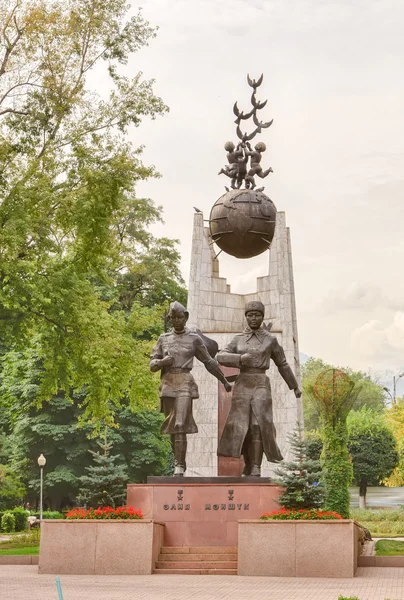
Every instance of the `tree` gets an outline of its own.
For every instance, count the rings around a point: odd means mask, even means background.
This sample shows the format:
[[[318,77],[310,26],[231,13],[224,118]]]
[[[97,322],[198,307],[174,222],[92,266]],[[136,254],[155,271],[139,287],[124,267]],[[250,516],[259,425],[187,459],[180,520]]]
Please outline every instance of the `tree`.
[[[358,411],[350,411],[347,421],[348,431],[348,448],[352,458],[355,484],[359,486],[359,507],[366,509],[366,494],[368,485],[376,485],[391,474],[397,464],[398,458],[395,439],[391,430],[387,425],[384,415],[373,411],[365,407]]]
[[[404,402],[403,398],[398,398],[396,403],[386,410],[385,416],[386,418],[386,422],[392,431],[397,443],[397,449],[399,457],[397,465],[392,474],[388,478],[384,480],[384,484],[390,487],[404,486]]]
[[[277,483],[285,488],[278,500],[278,502],[283,508],[298,509],[320,508],[324,500],[324,495],[323,488],[320,482],[321,474],[321,466],[319,460],[313,460],[308,457],[306,443],[303,437],[303,429],[299,427],[289,438],[291,449],[296,460],[288,462],[283,461],[275,472],[278,479]]]
[[[314,383],[307,385],[306,390],[313,402],[317,403],[320,416],[320,432],[323,444],[321,458],[322,470],[322,478],[325,490],[325,505],[327,509],[338,513],[344,517],[349,519],[349,492],[348,488],[352,480],[353,472],[347,445],[348,438],[346,420],[349,412],[355,403],[360,392],[360,386],[343,371],[331,368],[321,371],[317,376]]]
[[[20,483],[16,493],[19,499],[23,497],[33,505],[37,502],[39,487],[39,476],[37,460],[40,453],[44,453],[47,459],[44,482],[44,496],[46,504],[56,509],[75,504],[80,484],[79,478],[85,473],[85,467],[89,465],[90,457],[89,450],[97,450],[96,440],[91,437],[93,431],[90,424],[78,426],[80,411],[79,405],[83,396],[76,395],[73,402],[65,397],[63,393],[55,396],[39,410],[32,402],[37,390],[35,382],[35,368],[28,369],[25,362],[16,373],[16,380],[8,391],[13,393],[13,402],[9,414],[10,433],[3,437],[3,446],[0,450],[0,463],[4,463],[8,479],[13,475],[13,490],[16,482]],[[110,430],[109,437],[127,470],[129,482],[138,483],[145,481],[148,475],[160,475],[165,473],[170,452],[169,439],[160,435],[162,415],[154,409],[133,411],[128,405],[115,410],[116,428]],[[25,486],[30,491],[26,495]],[[25,367],[25,379],[22,375]]]
[[[21,504],[26,492],[26,489],[17,476],[11,469],[9,466],[0,464],[0,511],[14,508],[16,505]]]
[[[305,427],[306,431],[310,431],[318,429],[320,424],[320,410],[317,402],[309,392],[317,376],[326,369],[336,369],[332,366],[319,359],[311,358],[302,366],[303,384],[303,402]],[[360,387],[360,391],[355,401],[353,408],[358,411],[364,405],[376,410],[384,407],[384,400],[385,396],[383,387],[371,379],[370,375],[360,371],[354,371],[348,367],[341,369]]]
[[[113,444],[115,453],[120,455],[125,462],[129,483],[144,483],[149,475],[165,475],[171,456],[171,446],[168,436],[159,434],[163,418],[162,414],[156,411],[140,411],[133,413],[129,407],[124,407],[116,414],[116,421],[118,428],[109,430],[109,438]]]
[[[78,501],[80,505],[84,505],[87,508],[92,508],[110,506],[114,508],[124,504],[126,496],[126,485],[128,481],[127,473],[121,457],[117,455],[111,455],[110,451],[113,445],[107,442],[107,428],[105,428],[104,441],[98,444],[102,450],[102,453],[89,450],[93,458],[93,464],[85,468],[87,475],[80,476],[80,486]]]
[[[161,256],[167,263],[178,260],[174,242],[165,239],[157,240],[147,233],[147,226],[160,218],[160,209],[149,200],[136,198],[135,182],[157,174],[153,167],[144,167],[140,161],[141,148],[132,148],[127,139],[128,128],[139,124],[144,116],[155,117],[167,111],[163,102],[153,94],[152,81],[143,81],[140,73],[131,78],[119,74],[119,66],[126,63],[129,55],[148,43],[155,33],[140,13],[126,20],[127,0],[33,0],[29,2],[15,0],[0,5],[0,251],[0,338],[6,349],[5,362],[10,364],[15,352],[23,352],[41,362],[36,401],[39,405],[61,391],[69,398],[85,390],[81,408],[82,418],[97,423],[112,423],[113,407],[126,397],[134,404],[140,405],[156,395],[156,383],[147,368],[148,343],[139,332],[138,321],[144,321],[146,308],[138,298],[148,298],[148,316],[161,317],[161,307],[151,308],[152,294],[145,283],[127,312],[113,309],[122,298],[121,279],[128,272],[139,279],[149,265],[155,265]],[[109,78],[110,92],[101,96],[88,85],[89,76],[96,68],[99,81],[103,68]],[[177,270],[171,287],[162,280],[162,287],[168,296],[182,281]]]

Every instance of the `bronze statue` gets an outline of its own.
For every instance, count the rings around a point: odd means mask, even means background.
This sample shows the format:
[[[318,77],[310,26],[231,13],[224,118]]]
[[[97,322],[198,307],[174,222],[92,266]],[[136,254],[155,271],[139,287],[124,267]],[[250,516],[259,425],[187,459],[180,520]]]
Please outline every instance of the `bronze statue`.
[[[226,390],[230,391],[231,387],[216,361],[212,357],[198,332],[185,328],[189,315],[184,306],[177,302],[173,302],[170,306],[169,315],[173,328],[170,332],[165,333],[160,336],[151,354],[150,369],[154,372],[161,370],[161,383],[159,392],[161,401],[160,411],[166,416],[161,428],[161,433],[170,435],[175,461],[174,475],[183,476],[186,470],[186,462],[187,434],[197,433],[198,429],[192,414],[193,399],[199,398],[197,385],[191,373],[194,357],[201,361],[208,371],[224,384]]]
[[[273,172],[272,167],[264,171],[260,164],[262,153],[266,148],[265,143],[260,143],[255,146],[255,150],[253,152],[249,143],[254,137],[264,129],[268,128],[273,124],[273,119],[268,122],[260,122],[257,116],[257,112],[266,106],[267,101],[261,102],[256,99],[256,93],[257,89],[262,83],[263,79],[263,75],[256,81],[251,79],[248,74],[247,78],[249,86],[253,88],[253,92],[251,98],[252,109],[246,114],[238,108],[237,101],[233,107],[233,111],[236,117],[236,131],[237,137],[241,140],[237,146],[232,142],[226,142],[225,148],[228,153],[227,157],[229,165],[219,171],[219,175],[224,174],[232,179],[231,187],[239,189],[244,181],[246,189],[255,189],[255,184],[254,175],[264,178],[271,172]],[[252,117],[255,127],[254,131],[251,134],[243,133],[240,126],[242,121],[246,121]],[[246,165],[250,156],[251,158],[251,167],[247,176],[247,170]]]
[[[256,175],[263,179],[270,173],[274,171],[271,167],[264,171],[260,163],[261,162],[262,154],[266,149],[266,145],[262,142],[256,144],[253,151],[249,142],[247,142],[246,145],[248,149],[246,152],[246,156],[251,158],[251,167],[245,179],[247,188],[250,183],[250,189],[254,189],[256,185],[254,177]]]
[[[227,152],[227,159],[229,164],[220,170],[218,174],[224,174],[230,178],[231,178],[231,187],[234,189],[239,189],[246,177],[247,173],[247,167],[248,157],[243,149],[243,144],[239,143],[236,148],[233,142],[226,142],[224,147]]]
[[[267,331],[266,327],[262,325],[264,317],[264,305],[258,301],[248,302],[245,308],[247,326],[243,333],[236,335],[226,347],[217,357],[218,362],[225,366],[239,368],[240,372],[236,379],[229,414],[220,441],[217,454],[221,456],[240,457],[243,453],[245,465],[243,475],[260,476],[263,452],[270,462],[280,462],[283,458],[276,442],[276,431],[273,423],[271,390],[269,379],[265,373],[272,359],[289,388],[293,389],[296,397],[301,397],[301,392],[294,374],[286,360],[284,352],[276,338]]]

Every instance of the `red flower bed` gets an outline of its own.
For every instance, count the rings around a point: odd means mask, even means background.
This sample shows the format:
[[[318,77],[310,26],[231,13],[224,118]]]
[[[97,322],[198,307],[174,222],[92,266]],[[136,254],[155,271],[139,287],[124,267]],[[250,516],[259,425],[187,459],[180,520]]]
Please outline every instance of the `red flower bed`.
[[[342,516],[335,512],[329,511],[321,511],[317,509],[305,509],[295,510],[282,508],[282,509],[268,513],[264,513],[260,518],[263,520],[343,520]]]
[[[66,514],[66,519],[92,519],[96,520],[105,519],[143,519],[143,515],[141,509],[136,509],[132,506],[122,506],[115,509],[111,507],[100,507],[96,509],[91,508],[87,509],[80,508],[72,510]]]

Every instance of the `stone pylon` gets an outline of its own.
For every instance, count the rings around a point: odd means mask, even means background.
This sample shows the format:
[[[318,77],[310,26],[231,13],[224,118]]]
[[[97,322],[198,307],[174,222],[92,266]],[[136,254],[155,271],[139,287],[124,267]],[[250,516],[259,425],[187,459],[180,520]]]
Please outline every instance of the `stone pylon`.
[[[271,332],[283,347],[288,361],[300,383],[300,365],[290,235],[284,212],[278,212],[274,239],[268,254],[268,275],[257,278],[256,292],[244,295],[232,293],[226,279],[219,276],[219,262],[215,254],[209,230],[204,224],[203,213],[195,213],[194,222],[189,287],[188,309],[190,314],[189,326],[201,329],[203,333],[216,340],[221,350],[235,334],[241,332],[245,328],[244,305],[251,300],[261,300],[265,306],[265,323],[273,322]],[[196,360],[193,373],[199,388],[200,398],[194,401],[194,416],[200,432],[188,436],[187,465],[187,476],[237,475],[241,473],[242,459],[217,458],[218,439],[226,419],[231,397],[210,373]],[[273,398],[273,410],[278,444],[285,458],[290,458],[287,436],[294,430],[298,422],[303,424],[302,399],[296,399],[279,374],[275,365],[271,364],[268,374],[270,378]],[[274,467],[264,459],[262,466],[262,476],[270,476]]]

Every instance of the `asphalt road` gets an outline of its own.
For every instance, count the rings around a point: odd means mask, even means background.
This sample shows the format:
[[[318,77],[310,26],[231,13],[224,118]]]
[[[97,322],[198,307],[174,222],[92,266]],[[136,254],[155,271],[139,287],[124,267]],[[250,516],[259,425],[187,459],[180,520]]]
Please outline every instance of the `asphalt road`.
[[[387,487],[369,487],[367,491],[366,502],[368,508],[399,508],[400,504],[404,509],[404,487],[389,488]],[[359,488],[350,488],[351,507],[357,507],[359,504]]]

